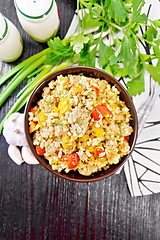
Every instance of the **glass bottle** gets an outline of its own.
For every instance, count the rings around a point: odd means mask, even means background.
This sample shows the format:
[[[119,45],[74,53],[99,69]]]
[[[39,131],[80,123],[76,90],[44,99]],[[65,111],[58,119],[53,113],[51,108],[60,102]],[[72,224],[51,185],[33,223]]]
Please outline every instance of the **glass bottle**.
[[[13,23],[9,20],[1,13],[0,14],[0,59],[3,61],[10,62],[14,61],[19,58],[23,50],[23,43],[20,35],[19,32]]]
[[[54,37],[57,33],[59,28],[60,20],[58,8],[56,3],[55,0],[14,0],[14,2],[16,9],[17,15],[20,22],[25,31],[35,40],[39,42],[47,42],[49,39]]]

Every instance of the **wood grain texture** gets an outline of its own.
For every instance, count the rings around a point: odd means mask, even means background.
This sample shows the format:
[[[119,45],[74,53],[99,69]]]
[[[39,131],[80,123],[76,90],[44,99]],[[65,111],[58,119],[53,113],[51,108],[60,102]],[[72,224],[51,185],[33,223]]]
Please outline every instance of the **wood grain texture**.
[[[61,240],[73,240],[77,239],[96,240],[127,240],[131,239],[136,240],[160,240],[160,194],[156,194],[148,196],[132,198],[129,193],[123,171],[119,174],[99,182],[85,184],[69,182],[54,176],[48,172],[40,165],[32,166],[25,164],[18,166],[8,157],[7,150],[8,146],[3,136],[0,136],[0,240]],[[24,42],[24,50],[22,55],[16,62],[8,64],[0,62],[0,76],[12,67],[30,56],[40,51],[46,47],[46,44],[37,43],[26,34],[19,24],[14,7],[13,0],[0,0],[0,11],[16,25],[19,30]],[[58,35],[62,38],[66,33],[76,8],[76,1],[72,0],[57,0],[61,18],[61,23]],[[4,117],[8,110],[16,99],[16,95],[25,83],[24,81],[14,92],[0,110],[0,121]],[[4,84],[1,89],[5,86]]]

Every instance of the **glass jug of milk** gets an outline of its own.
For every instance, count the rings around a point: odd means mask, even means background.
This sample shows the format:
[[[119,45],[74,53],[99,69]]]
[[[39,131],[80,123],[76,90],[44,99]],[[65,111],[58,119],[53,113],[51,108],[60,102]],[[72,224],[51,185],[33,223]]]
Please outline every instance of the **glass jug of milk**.
[[[35,40],[39,42],[47,42],[49,39],[54,37],[57,33],[59,28],[60,20],[58,8],[56,3],[55,0],[14,0],[14,2],[16,9],[17,15],[20,22],[25,31]]]
[[[14,61],[19,58],[23,50],[23,43],[20,35],[19,32],[13,23],[9,20],[1,13],[0,14],[0,59],[3,61],[10,62]]]

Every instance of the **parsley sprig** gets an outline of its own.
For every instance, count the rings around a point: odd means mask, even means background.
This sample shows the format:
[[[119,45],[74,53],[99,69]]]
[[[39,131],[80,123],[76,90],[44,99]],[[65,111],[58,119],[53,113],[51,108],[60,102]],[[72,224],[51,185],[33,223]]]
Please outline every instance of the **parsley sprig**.
[[[159,47],[160,43],[160,36],[158,33],[158,28],[160,28],[160,19],[152,21],[148,17],[149,11],[147,15],[145,13],[141,14],[142,7],[144,6],[144,0],[111,0],[100,0],[102,1],[94,0],[77,0],[78,17],[79,21],[78,34],[71,37],[64,42],[57,38],[49,41],[50,52],[47,56],[46,63],[52,62],[52,54],[54,60],[60,61],[63,58],[72,58],[76,56],[76,60],[78,61],[79,65],[83,65],[95,67],[97,52],[99,52],[98,62],[100,67],[105,71],[120,79],[129,79],[127,85],[128,91],[131,96],[135,96],[145,91],[144,78],[145,69],[149,72],[153,79],[160,84],[160,80],[159,76],[160,72],[160,51]],[[99,36],[100,37],[94,38],[92,33],[86,35],[84,31],[93,28],[98,28]],[[108,36],[110,39],[110,44],[106,45],[103,38],[103,32],[108,31]],[[158,60],[156,65],[152,65],[152,60],[154,59]],[[140,47],[141,46],[145,49],[145,54],[141,52]],[[79,10],[81,10],[82,16],[82,21],[80,21],[80,15]],[[119,31],[121,34],[120,38],[118,35]],[[57,52],[58,45],[60,50]],[[153,50],[153,54],[151,54],[151,50]],[[62,47],[61,44],[65,44]]]

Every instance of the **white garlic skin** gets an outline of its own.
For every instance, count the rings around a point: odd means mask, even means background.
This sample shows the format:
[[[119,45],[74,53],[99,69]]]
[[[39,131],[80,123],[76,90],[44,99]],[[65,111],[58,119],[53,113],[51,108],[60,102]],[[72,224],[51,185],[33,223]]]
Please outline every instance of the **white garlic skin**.
[[[22,158],[20,151],[17,147],[13,145],[9,145],[8,150],[8,154],[11,159],[18,165],[21,165],[24,161]]]
[[[33,155],[31,151],[28,146],[23,146],[21,151],[22,157],[25,162],[29,164],[39,164],[39,163],[35,157]]]
[[[25,136],[24,127],[24,114],[18,113],[20,112],[16,112],[12,114],[11,114],[9,118],[4,122],[4,125],[3,134],[5,138],[7,143],[16,146],[20,146],[27,145],[27,141]]]

